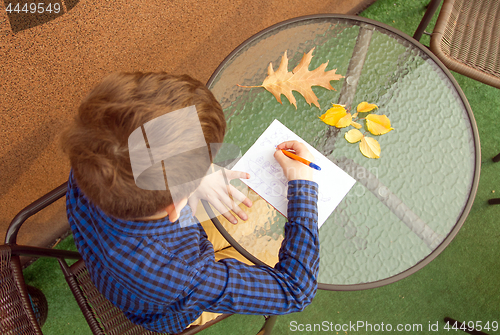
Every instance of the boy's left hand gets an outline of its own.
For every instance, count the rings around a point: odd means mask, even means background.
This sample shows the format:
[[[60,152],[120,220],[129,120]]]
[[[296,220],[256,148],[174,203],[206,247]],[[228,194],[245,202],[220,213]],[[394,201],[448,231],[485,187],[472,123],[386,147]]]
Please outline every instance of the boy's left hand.
[[[222,215],[232,223],[236,224],[237,220],[230,211],[231,210],[239,217],[243,220],[247,220],[248,216],[237,204],[241,202],[248,207],[252,207],[252,201],[229,183],[230,180],[238,178],[248,179],[251,176],[244,172],[223,169],[210,174],[204,177],[200,185],[188,199],[188,203],[192,210],[194,215],[196,212],[197,206],[200,199],[208,200]]]

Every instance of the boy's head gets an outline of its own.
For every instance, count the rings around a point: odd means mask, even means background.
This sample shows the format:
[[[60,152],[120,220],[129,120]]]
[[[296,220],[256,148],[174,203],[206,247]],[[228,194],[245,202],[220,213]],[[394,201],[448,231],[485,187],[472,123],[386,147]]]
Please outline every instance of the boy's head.
[[[124,219],[130,219],[150,216],[164,209],[173,203],[172,196],[169,190],[145,190],[138,187],[134,179],[129,152],[129,137],[135,129],[139,129],[147,122],[166,114],[194,105],[196,109],[203,134],[209,151],[212,143],[222,143],[226,126],[222,108],[213,95],[202,83],[186,75],[178,76],[161,73],[114,73],[102,80],[83,101],[74,122],[63,132],[61,140],[63,150],[68,154],[78,186],[91,201],[109,215]],[[170,178],[182,180],[190,176],[203,176],[208,169],[210,162],[203,158],[197,159],[197,155],[190,155],[187,170],[185,161],[177,171],[169,170]],[[199,184],[192,182],[187,184],[177,196],[188,197]],[[175,135],[169,144],[169,148],[175,149],[184,145],[183,141],[175,141]],[[191,124],[187,122],[179,125],[189,131]],[[216,154],[211,152],[211,158]],[[176,164],[169,161],[169,165]],[[179,126],[176,122],[176,131]]]

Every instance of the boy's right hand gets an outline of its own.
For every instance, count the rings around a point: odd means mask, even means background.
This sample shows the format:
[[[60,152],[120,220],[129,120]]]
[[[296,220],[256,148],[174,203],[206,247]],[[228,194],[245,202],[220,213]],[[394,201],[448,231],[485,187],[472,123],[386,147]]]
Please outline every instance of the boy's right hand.
[[[285,156],[281,150],[288,150],[292,151],[297,155],[303,158],[312,162],[314,161],[314,156],[312,155],[304,144],[297,141],[287,141],[278,145],[274,154],[275,159],[276,159],[282,168],[285,175],[289,181],[294,180],[306,180],[313,181],[313,169],[305,164]]]

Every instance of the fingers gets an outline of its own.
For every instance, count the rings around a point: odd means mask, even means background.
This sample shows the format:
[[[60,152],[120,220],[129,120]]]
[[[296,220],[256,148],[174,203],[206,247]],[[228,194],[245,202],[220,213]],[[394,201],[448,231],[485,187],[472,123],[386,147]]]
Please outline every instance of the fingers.
[[[232,211],[243,220],[247,220],[248,218],[247,214],[236,204],[242,203],[248,207],[252,206],[252,201],[236,188],[228,182],[231,180],[238,178],[248,179],[249,177],[248,173],[239,171],[233,171],[225,169],[222,169],[209,175],[202,186],[203,198],[212,204],[216,210],[220,213],[227,219],[235,225],[238,221],[230,211]]]
[[[275,148],[278,150],[291,150],[295,152],[298,155],[311,161],[313,161],[314,157],[313,156],[307,148],[306,145],[298,141],[292,140],[294,141],[287,141],[280,144]]]
[[[247,214],[238,206],[235,206],[235,208],[233,208],[233,210],[237,216],[241,218],[242,220],[246,221],[248,218]],[[232,223],[236,223],[238,222],[234,222]]]
[[[250,207],[252,206],[252,202],[247,196],[242,193],[232,185],[229,185],[228,188],[229,195],[234,199],[248,207]]]
[[[224,169],[224,172],[229,180],[238,179],[249,179],[250,177],[250,175],[248,173],[240,171],[236,171]]]
[[[245,221],[248,219],[248,215],[236,204],[235,199],[246,205],[249,208],[252,204],[251,200],[244,195],[233,186],[229,185],[225,191],[218,193],[218,197],[211,202],[222,215],[227,219],[234,224],[236,224],[237,220],[230,211],[231,210],[240,218]]]
[[[236,199],[243,203],[249,207],[252,205],[251,201],[235,188],[231,185],[227,187],[227,192],[224,192],[224,194],[219,194],[219,201],[226,207],[230,209],[239,217],[243,220],[247,220],[248,218],[247,214],[238,206],[234,200]],[[227,215],[224,215],[229,220],[234,223],[237,223],[237,221],[228,211],[223,209]],[[225,213],[218,209],[222,214]]]
[[[244,204],[245,206],[250,207],[252,206],[252,201],[232,185],[228,183],[226,183],[227,189],[231,198],[236,200]],[[227,181],[238,178],[249,179],[250,175],[249,174],[245,172],[228,170],[224,170],[223,173],[226,175]]]
[[[299,156],[305,159],[310,161],[314,161],[314,157],[307,148],[304,144],[297,141],[288,141],[282,143],[277,146],[274,154],[274,158],[275,158],[282,168],[284,174],[288,180],[312,180],[313,176],[312,169],[307,165],[300,161],[287,157],[281,150],[293,150]]]
[[[274,157],[278,162],[283,169],[284,169],[285,158],[286,159],[288,159],[288,157],[284,155],[281,149],[277,149],[274,154]]]
[[[296,152],[298,155],[301,151],[302,152],[307,149],[305,145],[302,143],[294,140],[292,141],[287,141],[283,142],[277,146],[277,149],[280,150],[292,150]]]
[[[211,203],[219,213],[220,213],[230,222],[234,224],[238,223],[237,222],[237,220],[227,207],[223,204],[223,202],[218,199],[217,200],[211,201]]]

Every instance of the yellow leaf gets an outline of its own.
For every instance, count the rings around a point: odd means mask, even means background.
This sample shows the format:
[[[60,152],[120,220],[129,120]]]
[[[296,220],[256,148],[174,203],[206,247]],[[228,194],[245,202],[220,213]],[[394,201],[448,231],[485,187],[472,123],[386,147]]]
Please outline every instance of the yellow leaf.
[[[343,128],[349,126],[352,122],[352,117],[350,113],[347,113],[346,115],[339,120],[335,126],[338,128]]]
[[[319,108],[318,99],[312,90],[311,86],[320,86],[330,90],[334,90],[329,81],[342,79],[345,77],[336,73],[336,69],[328,71],[324,71],[329,62],[321,64],[318,68],[311,71],[308,68],[312,58],[313,48],[306,54],[304,54],[299,64],[294,68],[292,72],[288,72],[288,60],[286,50],[282,58],[278,70],[274,72],[271,62],[268,67],[268,75],[264,80],[261,86],[237,86],[244,87],[263,87],[274,95],[277,101],[281,103],[281,94],[284,94],[290,102],[297,108],[296,101],[291,91],[296,91],[301,94],[309,105],[313,104]]]
[[[368,131],[369,131],[374,135],[380,135],[385,134],[394,129],[391,126],[389,118],[385,115],[381,115],[371,114],[366,117],[366,123]]]
[[[351,143],[355,143],[359,141],[363,138],[363,134],[358,130],[356,129],[351,129],[344,135],[346,140]]]
[[[351,120],[351,125],[357,129],[361,129],[362,127],[362,125],[356,122],[352,121]]]
[[[333,110],[337,111],[338,110],[342,110],[346,112],[345,105],[336,104],[332,103],[332,107],[328,110]]]
[[[329,125],[334,126],[336,126],[339,121],[347,115],[347,113],[343,105],[336,105],[334,104],[332,108],[328,109],[324,114],[319,117],[322,121]]]
[[[363,155],[369,158],[373,158],[378,159],[380,156],[381,151],[380,144],[373,138],[364,136],[361,140],[360,144],[359,145],[360,150]]]
[[[371,111],[375,109],[378,109],[378,106],[374,104],[370,104],[366,102],[361,102],[357,107],[357,112],[362,113],[370,112]]]

